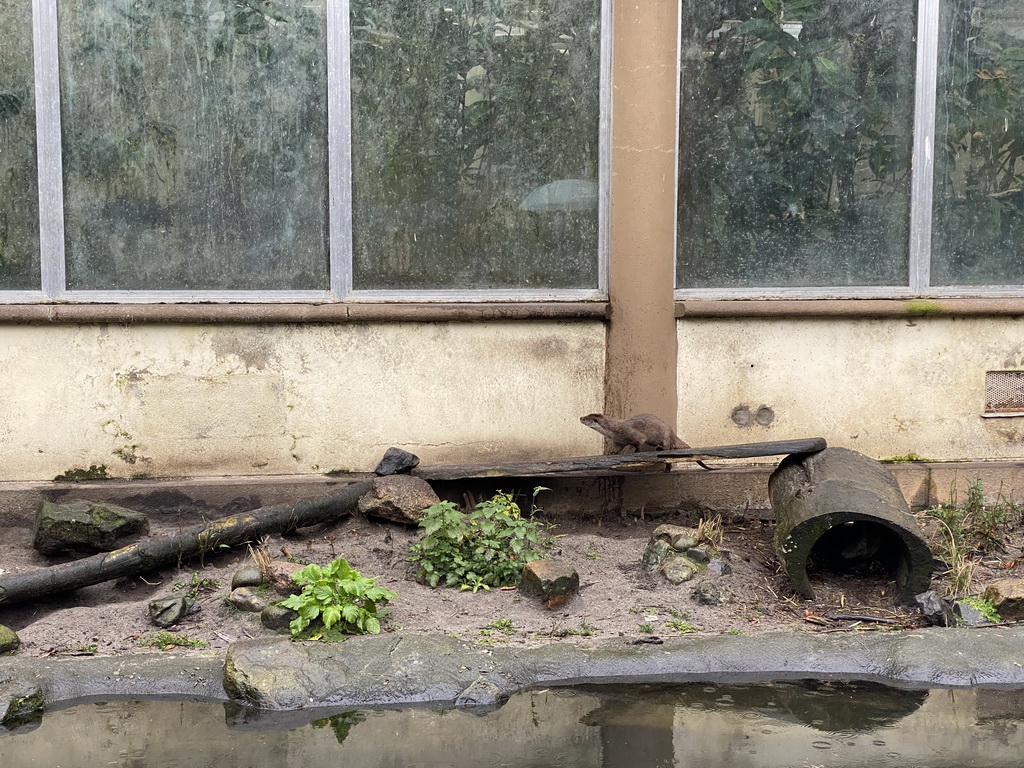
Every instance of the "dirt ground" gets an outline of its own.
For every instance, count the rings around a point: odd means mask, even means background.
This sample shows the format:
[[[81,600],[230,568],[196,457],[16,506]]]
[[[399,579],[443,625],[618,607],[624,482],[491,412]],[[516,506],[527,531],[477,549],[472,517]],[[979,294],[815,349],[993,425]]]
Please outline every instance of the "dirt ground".
[[[922,625],[918,610],[893,604],[894,583],[888,575],[811,574],[818,598],[810,602],[797,599],[781,570],[772,548],[773,523],[758,521],[726,523],[721,548],[733,571],[720,577],[705,571],[693,581],[676,586],[644,570],[639,560],[657,524],[684,522],[676,519],[606,518],[559,522],[553,533],[558,537],[551,555],[571,562],[580,573],[581,593],[556,612],[512,589],[473,593],[449,588],[432,589],[413,580],[414,565],[406,560],[418,530],[353,516],[340,523],[306,528],[287,538],[275,534],[265,541],[272,557],[324,564],[342,555],[357,569],[398,594],[384,623],[384,632],[451,633],[480,644],[531,646],[553,642],[587,643],[592,638],[622,637],[624,642],[650,642],[657,638],[693,631],[706,636],[725,633],[885,631]],[[155,598],[177,595],[194,579],[206,579],[219,585],[198,595],[200,609],[170,630],[218,649],[237,639],[269,634],[256,614],[243,612],[226,603],[233,572],[254,562],[244,548],[185,563],[180,567],[92,586],[44,602],[0,608],[0,623],[15,629],[22,641],[20,654],[36,656],[137,653],[156,652],[139,644],[158,630],[148,619],[148,603]],[[28,528],[11,528],[0,542],[0,571],[14,573],[49,565],[56,561],[34,552]],[[1003,557],[992,557],[976,571],[977,583],[1019,573],[1020,544],[1014,542]],[[692,596],[696,584],[716,578],[735,596],[730,604],[712,607],[699,604]],[[152,521],[151,535],[173,534],[173,526]],[[932,583],[941,593],[944,577],[937,575]]]

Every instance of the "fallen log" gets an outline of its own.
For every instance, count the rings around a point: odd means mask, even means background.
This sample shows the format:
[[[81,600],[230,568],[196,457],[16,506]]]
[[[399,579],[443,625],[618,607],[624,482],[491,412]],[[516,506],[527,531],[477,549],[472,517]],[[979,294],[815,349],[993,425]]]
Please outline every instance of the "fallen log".
[[[83,587],[124,576],[141,574],[197,554],[203,554],[258,539],[268,533],[292,530],[339,519],[350,514],[356,509],[359,498],[371,488],[369,481],[352,485],[333,495],[289,505],[272,506],[194,526],[172,536],[154,537],[120,549],[71,562],[21,573],[0,575],[0,607]]]

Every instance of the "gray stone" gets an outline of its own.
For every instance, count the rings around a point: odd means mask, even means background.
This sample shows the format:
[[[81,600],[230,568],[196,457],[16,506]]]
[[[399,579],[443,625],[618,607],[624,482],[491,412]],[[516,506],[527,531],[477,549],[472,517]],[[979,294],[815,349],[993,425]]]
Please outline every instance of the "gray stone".
[[[671,555],[675,554],[675,551],[667,541],[660,539],[654,539],[648,545],[642,557],[642,564],[648,570],[652,571],[656,569]]]
[[[480,677],[472,683],[457,696],[454,703],[457,708],[479,715],[484,715],[497,709],[509,698],[509,694],[493,681]]]
[[[389,447],[374,471],[377,476],[384,476],[398,474],[407,473],[419,465],[420,461],[419,457],[411,453],[395,447]]]
[[[690,580],[696,575],[699,570],[699,565],[684,555],[676,554],[669,557],[661,563],[660,570],[668,581],[675,585],[683,583]]]
[[[1024,619],[1024,579],[1016,578],[1007,578],[994,581],[986,587],[982,598],[990,603],[1004,621],[1015,621]]]
[[[678,551],[685,552],[688,548],[696,546],[699,539],[697,530],[692,528],[667,524],[663,524],[656,527],[652,535],[652,540],[661,540],[666,542],[674,549]]]
[[[268,629],[277,630],[289,629],[290,622],[299,616],[296,611],[276,605],[270,605],[263,609],[260,617],[262,625]]]
[[[719,606],[729,603],[733,600],[733,596],[731,592],[716,582],[712,581],[701,582],[692,593],[693,598],[704,605],[715,606]]]
[[[720,558],[712,558],[708,564],[707,568],[709,572],[713,573],[719,576],[725,576],[733,573],[732,567],[727,560]]]
[[[428,483],[424,479],[403,475],[392,475],[374,478],[371,489],[358,500],[358,509],[367,517],[387,520],[407,525],[416,525],[423,516],[424,510],[439,502],[439,498]]]
[[[963,600],[957,600],[953,606],[953,610],[958,620],[958,624],[969,627],[983,626],[992,623],[982,612],[980,609]]]
[[[158,599],[150,602],[149,607],[150,617],[154,624],[161,627],[169,627],[179,622],[186,616],[199,610],[199,607],[192,598],[185,596]]]
[[[38,720],[42,716],[44,704],[44,695],[38,682],[18,679],[6,679],[0,676],[0,723],[4,728],[11,729],[15,728],[33,720]]]
[[[710,560],[710,555],[706,547],[698,546],[691,546],[685,550],[685,553],[690,559],[699,564],[707,564]]]
[[[263,575],[257,566],[249,566],[240,569],[233,574],[231,582],[231,589],[233,590],[242,587],[260,586],[263,582]]]
[[[55,554],[69,549],[93,552],[111,551],[120,547],[130,540],[148,532],[149,526],[146,516],[141,513],[115,505],[79,500],[60,504],[47,501],[41,502],[37,511],[33,533],[35,549],[46,554]]]
[[[950,605],[933,590],[915,595],[915,600],[920,607],[923,616],[930,626],[954,626],[956,622],[953,610]]]
[[[529,562],[524,566],[518,592],[526,596],[538,597],[550,611],[564,606],[578,591],[580,582],[578,573],[572,565],[564,560],[542,559]]]
[[[20,639],[15,631],[4,625],[0,625],[0,654],[10,653],[16,650],[20,645]]]
[[[227,599],[228,602],[240,610],[248,612],[262,612],[266,607],[266,601],[264,600],[247,587],[240,587],[232,590]]]

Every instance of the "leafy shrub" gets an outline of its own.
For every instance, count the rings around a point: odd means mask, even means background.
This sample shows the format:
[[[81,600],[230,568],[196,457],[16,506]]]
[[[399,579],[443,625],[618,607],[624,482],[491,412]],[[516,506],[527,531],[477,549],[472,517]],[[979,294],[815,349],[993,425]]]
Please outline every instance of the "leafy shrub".
[[[512,494],[498,491],[491,499],[478,503],[472,511],[464,514],[454,502],[443,501],[428,508],[419,523],[422,533],[421,539],[411,547],[413,554],[409,559],[418,563],[417,579],[433,587],[443,585],[476,591],[493,587],[512,586],[519,583],[523,566],[530,561],[546,557],[544,550],[551,546],[546,531],[539,522],[523,518]],[[533,493],[534,498],[545,488],[537,487]],[[537,508],[532,506],[530,516]]]
[[[398,596],[386,588],[376,586],[374,579],[361,576],[344,558],[340,557],[325,567],[314,564],[307,565],[292,575],[293,580],[304,588],[300,594],[290,596],[277,605],[297,611],[299,616],[290,623],[292,637],[300,636],[313,622],[320,622],[325,630],[333,630],[339,634],[378,634],[381,630],[377,609]]]

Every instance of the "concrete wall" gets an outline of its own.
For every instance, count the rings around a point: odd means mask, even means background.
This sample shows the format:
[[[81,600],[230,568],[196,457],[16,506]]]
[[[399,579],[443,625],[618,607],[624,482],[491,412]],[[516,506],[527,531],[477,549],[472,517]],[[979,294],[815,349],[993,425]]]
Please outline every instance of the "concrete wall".
[[[578,423],[579,415],[603,408],[605,328],[602,322],[527,321],[491,323],[370,323],[262,325],[0,325],[0,480],[48,480],[70,469],[105,464],[111,477],[280,474],[371,470],[390,445],[416,452],[426,463],[464,463],[566,456],[601,452],[601,438]]]
[[[825,437],[831,445],[851,448],[878,459],[915,453],[929,459],[1000,459],[1024,457],[1024,418],[982,418],[986,370],[1024,369],[1024,322],[1018,317],[980,317],[844,319],[782,319],[777,318],[682,319],[678,323],[679,432],[692,444],[727,444],[815,436]]]

